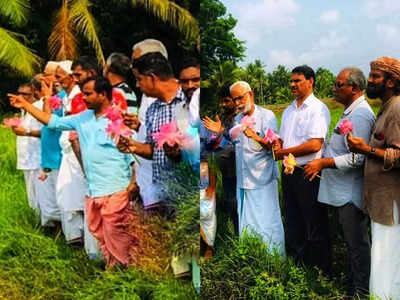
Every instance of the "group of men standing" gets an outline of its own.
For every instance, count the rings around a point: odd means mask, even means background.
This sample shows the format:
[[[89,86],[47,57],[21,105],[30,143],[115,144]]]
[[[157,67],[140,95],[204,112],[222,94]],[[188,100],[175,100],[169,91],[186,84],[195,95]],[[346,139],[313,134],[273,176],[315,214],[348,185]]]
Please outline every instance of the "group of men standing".
[[[12,128],[17,136],[18,168],[32,170],[25,173],[29,202],[40,214],[42,226],[53,227],[60,223],[67,243],[83,243],[90,258],[98,258],[101,253],[109,268],[115,265],[126,266],[132,262],[131,247],[140,245],[141,241],[129,231],[132,219],[133,200],[140,194],[140,205],[151,214],[156,213],[166,218],[173,218],[173,199],[169,199],[164,190],[174,172],[174,168],[186,155],[179,145],[159,147],[153,135],[159,132],[162,125],[177,120],[177,116],[187,120],[186,125],[191,126],[198,122],[198,93],[193,93],[200,86],[200,64],[192,57],[184,60],[179,73],[180,80],[176,79],[165,48],[160,41],[149,39],[136,44],[133,48],[132,59],[120,53],[112,53],[107,60],[103,70],[92,57],[84,56],[73,62],[69,61],[55,62],[33,79],[31,83],[20,87],[17,95],[9,94],[10,102],[13,106],[22,110],[24,120],[20,126]],[[107,115],[111,107],[121,109],[123,124],[133,131],[133,136],[121,136],[117,142],[106,133],[111,121]],[[143,94],[139,108],[136,96],[126,80],[131,71],[135,77],[137,86]],[[35,154],[35,166],[21,165],[26,161],[31,160]],[[190,163],[195,171],[199,162],[191,158]],[[57,106],[57,98],[62,101]],[[139,156],[136,161],[133,155]]]
[[[236,213],[238,217],[238,230],[242,235],[244,228],[258,233],[271,249],[275,248],[284,255],[285,251],[297,261],[311,267],[315,266],[321,269],[326,275],[330,275],[332,260],[327,211],[327,204],[335,208],[349,253],[349,295],[365,295],[369,293],[380,297],[398,299],[400,295],[399,257],[394,253],[400,245],[399,224],[399,176],[398,172],[400,152],[398,126],[400,119],[398,114],[400,97],[400,62],[392,58],[382,57],[371,63],[371,71],[367,80],[358,68],[350,67],[343,69],[337,76],[333,87],[334,99],[343,105],[344,110],[329,139],[330,114],[326,105],[314,96],[315,74],[310,67],[303,65],[293,69],[289,85],[295,100],[283,111],[278,141],[272,142],[265,137],[269,128],[278,134],[276,118],[272,112],[255,104],[252,89],[246,82],[241,81],[231,84],[227,94],[225,86],[221,91],[220,103],[224,117],[222,122],[219,116],[215,121],[208,117],[203,118],[204,127],[218,136],[213,143],[219,143],[227,139],[226,147],[212,146],[218,158],[222,150],[234,152],[236,160],[236,197],[232,196],[224,202],[237,202],[237,207],[231,205],[231,215]],[[292,173],[282,170],[281,179],[286,238],[284,234],[279,204],[277,181],[279,177],[276,160],[281,160],[290,154],[296,156],[297,164]],[[382,104],[375,123],[375,116],[364,96],[364,90],[369,98],[381,98]],[[354,124],[350,134],[342,134],[339,127],[344,119]],[[229,176],[226,170],[226,161],[218,159],[223,178]],[[244,125],[244,130],[237,135],[237,125]],[[369,217],[371,222],[372,249],[369,232]],[[209,141],[203,134],[203,142]],[[227,119],[234,120],[230,125]]]

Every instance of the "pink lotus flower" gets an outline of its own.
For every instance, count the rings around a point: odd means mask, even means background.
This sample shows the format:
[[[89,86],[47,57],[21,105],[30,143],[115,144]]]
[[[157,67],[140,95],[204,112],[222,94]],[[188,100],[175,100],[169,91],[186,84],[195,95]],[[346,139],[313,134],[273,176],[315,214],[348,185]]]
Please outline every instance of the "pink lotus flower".
[[[113,140],[115,144],[119,144],[118,143],[120,136],[122,136],[128,138],[133,134],[133,131],[128,128],[123,122],[123,119],[117,119],[117,120],[109,122],[106,128],[106,132]]]
[[[243,130],[248,127],[249,128],[253,128],[255,124],[255,120],[254,117],[252,117],[245,115],[247,116],[245,116],[241,119],[241,123],[245,128]]]
[[[39,180],[41,181],[45,181],[46,180],[48,176],[45,172],[41,172],[39,176],[38,177]]]
[[[106,110],[105,117],[111,121],[115,121],[123,118],[121,110],[117,107],[113,106],[108,106]]]
[[[57,110],[61,108],[62,106],[62,100],[58,95],[54,95],[49,98],[49,104],[52,110]]]
[[[344,120],[340,123],[339,127],[339,131],[341,135],[346,135],[352,132],[353,130],[353,124],[348,120]]]
[[[185,136],[179,130],[175,121],[171,121],[171,122],[162,125],[160,128],[159,132],[155,133],[152,133],[152,137],[156,140],[158,150],[159,149],[161,149],[166,142],[170,147],[173,147],[176,143],[181,148],[184,144]]]
[[[241,119],[241,123],[231,128],[230,131],[229,131],[232,138],[233,139],[237,139],[240,133],[241,133],[247,128],[253,128],[255,124],[255,120],[253,117],[245,116]]]
[[[8,128],[10,128],[20,126],[21,122],[22,124],[22,119],[18,117],[14,117],[12,118],[6,118],[3,120],[3,124]]]
[[[279,140],[280,137],[272,130],[270,129],[268,129],[265,137],[264,138],[265,141],[269,143],[274,143],[274,142]]]
[[[284,168],[285,166],[284,173],[288,175],[289,174],[293,174],[294,170],[297,165],[297,161],[295,157],[294,157],[290,152],[288,156],[284,156],[283,162]]]

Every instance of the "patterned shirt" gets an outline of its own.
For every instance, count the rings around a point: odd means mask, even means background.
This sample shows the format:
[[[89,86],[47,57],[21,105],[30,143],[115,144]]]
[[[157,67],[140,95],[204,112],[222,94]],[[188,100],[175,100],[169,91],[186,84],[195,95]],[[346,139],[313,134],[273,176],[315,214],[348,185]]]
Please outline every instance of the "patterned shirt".
[[[146,131],[147,129],[146,143],[154,145],[152,161],[153,172],[152,179],[153,183],[165,183],[173,174],[173,167],[172,163],[165,154],[164,150],[156,147],[156,142],[152,136],[153,133],[159,132],[161,125],[171,122],[175,119],[175,109],[178,104],[186,100],[182,89],[179,89],[174,99],[170,102],[168,104],[159,99],[155,100],[148,108],[146,114]]]
[[[129,112],[133,113],[137,113],[138,111],[138,103],[137,98],[134,92],[130,86],[125,82],[122,82],[113,87],[123,92],[124,95],[126,100]]]

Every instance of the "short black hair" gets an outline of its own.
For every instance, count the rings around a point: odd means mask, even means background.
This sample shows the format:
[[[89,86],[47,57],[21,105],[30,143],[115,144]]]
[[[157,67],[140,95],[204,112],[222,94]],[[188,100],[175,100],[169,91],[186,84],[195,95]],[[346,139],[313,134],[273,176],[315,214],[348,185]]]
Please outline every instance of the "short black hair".
[[[159,52],[152,52],[144,55],[137,59],[132,61],[132,69],[137,69],[139,73],[143,75],[147,75],[154,74],[162,80],[167,80],[174,76],[172,67],[168,60]]]
[[[32,89],[32,84],[30,82],[26,82],[21,84],[18,86],[18,88],[23,87],[28,87]]]
[[[316,82],[315,74],[314,70],[310,67],[306,65],[296,66],[292,71],[292,73],[300,74],[304,75],[304,77],[308,80],[311,78],[313,78],[313,88],[315,85],[315,80]]]
[[[108,70],[113,73],[123,77],[125,78],[129,76],[130,72],[130,66],[131,62],[129,57],[121,53],[114,52],[108,57],[107,62]]]
[[[94,77],[89,77],[82,83],[82,87],[86,84],[91,81],[93,81],[95,82],[94,87],[95,92],[98,93],[105,93],[108,99],[111,100],[112,98],[112,92],[113,88],[109,81],[105,78],[102,76],[92,76]]]
[[[102,69],[95,57],[89,56],[80,56],[80,57],[73,61],[71,68],[72,69],[76,68],[77,66],[81,66],[83,70],[87,71],[92,70],[96,72],[98,76],[102,74]]]
[[[180,65],[179,71],[179,75],[184,69],[191,67],[200,68],[200,64],[199,60],[195,57],[185,57],[182,61]]]
[[[222,99],[227,97],[231,97],[230,90],[231,83],[226,83],[218,90],[217,94],[218,98]]]
[[[42,86],[41,81],[42,74],[38,74],[36,75],[31,79],[30,83],[32,87],[39,91],[41,91]]]

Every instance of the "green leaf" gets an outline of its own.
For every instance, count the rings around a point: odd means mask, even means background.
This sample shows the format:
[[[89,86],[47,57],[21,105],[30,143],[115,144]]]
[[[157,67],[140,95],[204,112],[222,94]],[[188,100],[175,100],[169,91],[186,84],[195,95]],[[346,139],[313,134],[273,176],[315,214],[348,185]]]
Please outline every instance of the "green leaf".
[[[11,22],[12,22],[17,26],[21,26],[25,25],[28,20],[30,11],[30,5],[29,0],[3,0],[1,1],[0,2],[0,15],[10,18]]]
[[[41,59],[36,55],[19,40],[23,38],[23,35],[9,31],[3,28],[0,28],[0,63],[8,66],[15,70],[19,73],[24,76],[32,76],[39,70]]]
[[[89,0],[75,0],[71,6],[70,10],[70,14],[69,18],[75,26],[77,31],[85,37],[92,45],[95,49],[98,61],[103,65],[105,61],[101,45],[97,33],[99,28],[97,23],[92,14],[90,13],[89,8],[92,4]]]

